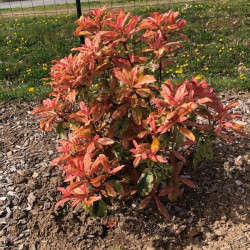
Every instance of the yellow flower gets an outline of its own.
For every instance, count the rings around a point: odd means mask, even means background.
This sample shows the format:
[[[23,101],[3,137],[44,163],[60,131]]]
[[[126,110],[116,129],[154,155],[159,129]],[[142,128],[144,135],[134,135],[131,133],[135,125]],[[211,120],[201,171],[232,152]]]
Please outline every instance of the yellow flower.
[[[203,60],[205,57],[206,56],[202,56],[201,59]]]
[[[230,46],[229,51],[232,51],[232,48]]]
[[[195,78],[198,80],[202,79],[203,77],[203,75],[197,75]]]
[[[176,70],[175,73],[178,74],[182,74],[183,72],[183,70],[181,68],[180,70]]]
[[[17,49],[14,51],[19,52],[19,48],[15,48]]]
[[[223,52],[221,51],[223,50],[219,50],[219,53]]]
[[[29,92],[33,92],[34,91],[34,87],[30,87],[28,90]]]
[[[246,78],[245,74],[241,74],[240,77],[240,79],[245,80],[243,79],[247,79]]]
[[[197,58],[197,62],[201,61],[199,60],[201,59]]]
[[[218,40],[221,42],[224,40],[221,38]]]
[[[6,70],[7,73],[9,70],[9,68],[4,69]]]
[[[209,68],[207,67],[203,68],[207,71]]]
[[[199,52],[199,50],[197,49],[195,49],[195,52]]]

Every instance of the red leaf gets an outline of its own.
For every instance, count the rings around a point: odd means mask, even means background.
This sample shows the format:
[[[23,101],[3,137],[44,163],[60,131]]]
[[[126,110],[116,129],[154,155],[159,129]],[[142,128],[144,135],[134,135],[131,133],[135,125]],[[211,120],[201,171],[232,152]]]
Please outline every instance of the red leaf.
[[[189,139],[193,141],[195,141],[195,137],[193,133],[188,129],[184,127],[178,125],[177,127],[180,132]]]
[[[143,138],[147,135],[151,133],[148,131],[143,131],[141,132],[136,136],[139,138]]]
[[[57,209],[58,206],[62,206],[65,202],[69,201],[71,198],[65,198],[56,203],[55,208]]]
[[[186,87],[185,85],[181,85],[177,90],[174,98],[174,101],[177,102],[180,100],[182,100],[185,95],[187,95],[188,92],[186,91]]]
[[[84,201],[84,203],[89,206],[91,206],[94,202],[99,200],[103,198],[100,196],[93,196],[91,197],[87,198],[89,199],[85,198]]]
[[[96,141],[102,145],[112,145],[115,141],[109,138],[100,138]]]
[[[126,114],[129,107],[129,104],[125,104],[121,106],[116,109],[112,115],[112,119],[116,120],[117,119],[118,119],[122,117],[126,115],[124,114]]]
[[[65,196],[69,196],[71,193],[66,189],[61,187],[57,187],[57,191],[58,189],[61,193],[62,192],[63,195]]]
[[[177,158],[183,162],[184,163],[186,163],[186,159],[177,151],[173,151],[173,153],[175,156]]]
[[[189,38],[185,35],[183,33],[179,33],[179,36],[183,38],[185,41],[190,42]]]
[[[102,180],[103,180],[108,176],[106,175],[101,175],[91,180],[91,184],[95,187],[99,187],[101,184]]]
[[[137,156],[133,162],[133,164],[135,167],[138,166],[138,165],[140,162],[142,158],[143,157],[138,156],[138,158]]]
[[[113,184],[107,183],[105,184],[108,195],[112,197],[116,197],[116,192],[112,185]]]
[[[179,178],[181,182],[182,182],[188,186],[192,188],[196,188],[196,185],[190,180],[180,176]]]
[[[76,89],[75,91],[74,89],[70,91],[68,95],[69,100],[71,103],[75,102],[76,94]]]
[[[139,204],[139,209],[143,209],[147,207],[150,202],[152,198],[152,196],[149,196],[147,197],[141,201],[140,206]]]
[[[205,98],[201,98],[196,101],[198,104],[204,104],[202,103],[212,102],[212,100],[210,98],[206,97]]]
[[[121,81],[122,82],[131,86],[131,80],[129,78],[128,72],[124,70],[124,71],[123,73],[120,69],[116,68],[114,70],[115,77]]]
[[[167,196],[166,195],[171,193],[175,190],[174,189],[173,187],[166,187],[168,188],[163,188],[158,195],[159,197],[163,196]]]
[[[151,83],[156,82],[156,80],[154,76],[152,75],[144,75],[140,76],[137,80],[137,84],[135,85],[141,85]]]
[[[156,158],[158,162],[165,163],[169,161],[164,157],[159,155],[156,155]]]
[[[115,174],[125,167],[125,165],[121,165],[121,166],[115,168],[111,170],[109,174]]]
[[[113,219],[107,219],[104,223],[108,228],[112,228],[116,226],[117,225],[117,221]]]
[[[163,216],[168,220],[170,220],[170,216],[167,211],[165,207],[160,201],[159,199],[155,197],[156,202],[158,209]]]

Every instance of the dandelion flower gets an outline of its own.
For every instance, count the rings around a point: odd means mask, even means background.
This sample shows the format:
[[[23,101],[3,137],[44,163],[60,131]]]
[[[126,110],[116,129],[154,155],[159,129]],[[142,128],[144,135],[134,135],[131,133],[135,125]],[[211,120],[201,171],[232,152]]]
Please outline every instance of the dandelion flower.
[[[177,70],[174,72],[177,74],[182,74],[183,72],[183,70],[181,69]]]
[[[203,75],[199,75],[195,76],[196,79],[199,80],[203,78]]]
[[[34,91],[34,87],[30,87],[28,90],[29,92],[33,92]]]

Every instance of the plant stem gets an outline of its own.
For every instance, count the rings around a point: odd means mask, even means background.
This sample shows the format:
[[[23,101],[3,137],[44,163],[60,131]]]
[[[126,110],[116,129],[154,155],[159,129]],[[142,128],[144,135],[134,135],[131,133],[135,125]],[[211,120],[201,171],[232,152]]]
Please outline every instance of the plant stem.
[[[162,60],[160,57],[159,62],[159,69],[160,71],[159,82],[161,86],[162,78]]]

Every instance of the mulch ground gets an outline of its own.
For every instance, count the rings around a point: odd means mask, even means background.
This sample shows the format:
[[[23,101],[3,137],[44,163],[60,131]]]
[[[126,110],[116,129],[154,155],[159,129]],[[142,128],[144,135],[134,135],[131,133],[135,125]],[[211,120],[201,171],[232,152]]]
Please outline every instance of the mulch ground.
[[[197,185],[198,189],[191,189],[183,186],[184,192],[176,202],[171,203],[166,201],[165,204],[172,218],[169,222],[160,216],[155,205],[151,204],[143,211],[137,209],[141,198],[130,199],[116,202],[112,211],[112,218],[117,221],[117,226],[110,229],[105,226],[104,219],[89,217],[80,206],[73,210],[68,204],[56,212],[54,206],[61,196],[55,187],[62,185],[62,173],[58,168],[49,166],[49,162],[56,157],[56,138],[54,133],[45,133],[39,130],[39,124],[30,113],[37,103],[0,103],[0,249],[63,249],[148,249],[166,249],[175,250],[186,249],[241,250],[250,249],[249,203],[250,175],[250,138],[234,137],[234,144],[230,146],[223,142],[219,141],[214,144],[214,160],[205,161],[196,168],[189,165],[184,168],[183,174],[188,175]],[[234,109],[243,115],[242,121],[250,133],[250,92],[234,92],[219,93],[227,101],[239,100],[239,106]]]

